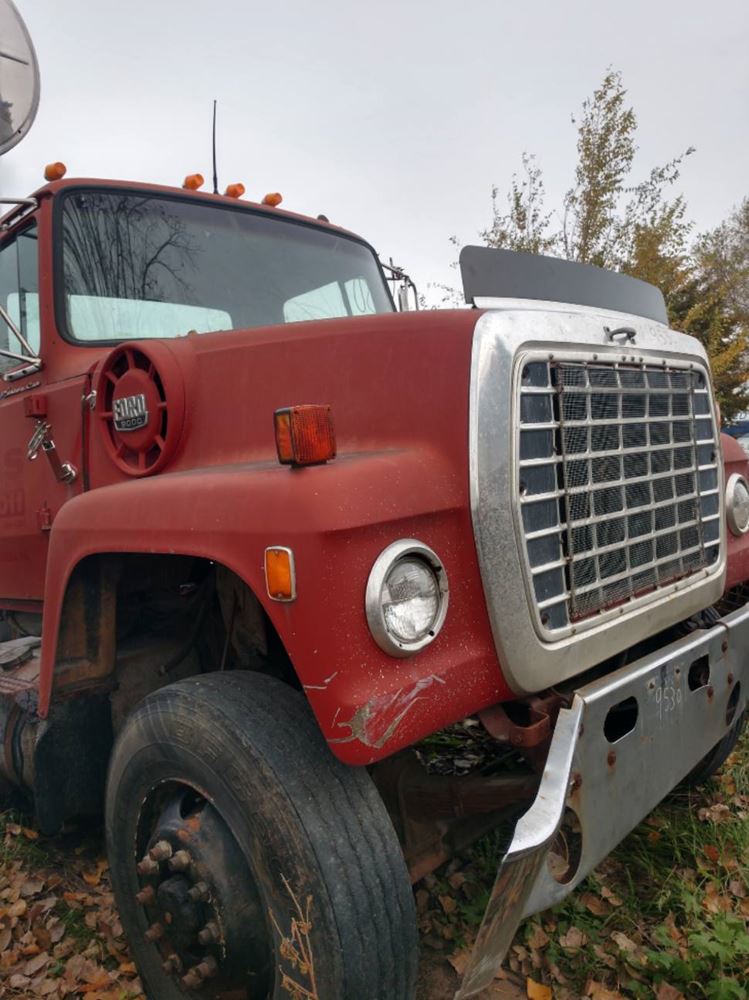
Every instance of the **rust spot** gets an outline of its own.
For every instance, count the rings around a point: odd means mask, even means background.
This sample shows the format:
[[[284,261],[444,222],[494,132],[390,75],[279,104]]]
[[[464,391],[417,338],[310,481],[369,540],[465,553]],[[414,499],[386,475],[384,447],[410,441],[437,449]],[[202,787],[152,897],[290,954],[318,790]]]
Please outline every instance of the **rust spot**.
[[[707,689],[707,694],[708,700],[712,700],[714,696],[714,688],[711,684]]]
[[[570,789],[570,793],[573,794],[578,791],[582,784],[582,776],[579,772],[575,772],[572,777]]]
[[[727,676],[727,682],[729,686],[733,684],[734,680],[734,676],[733,674],[729,672]]]
[[[729,645],[728,640],[724,639],[721,645],[721,649],[724,654],[728,651]]]
[[[607,757],[607,762],[610,767],[615,766],[617,759],[616,751],[610,750]]]

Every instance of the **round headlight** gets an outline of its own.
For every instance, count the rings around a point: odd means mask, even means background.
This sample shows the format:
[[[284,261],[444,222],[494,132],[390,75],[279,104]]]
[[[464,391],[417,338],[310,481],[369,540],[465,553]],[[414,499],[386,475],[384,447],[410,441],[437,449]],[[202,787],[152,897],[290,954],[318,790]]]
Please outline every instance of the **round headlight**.
[[[749,531],[749,486],[743,476],[734,474],[729,477],[726,489],[726,511],[729,528],[736,535],[741,535]]]
[[[375,640],[381,648],[391,655],[401,657],[410,655],[420,650],[434,639],[444,623],[448,601],[448,585],[445,571],[433,550],[413,539],[405,539],[388,546],[379,556],[370,573],[366,594],[366,613],[369,626]]]

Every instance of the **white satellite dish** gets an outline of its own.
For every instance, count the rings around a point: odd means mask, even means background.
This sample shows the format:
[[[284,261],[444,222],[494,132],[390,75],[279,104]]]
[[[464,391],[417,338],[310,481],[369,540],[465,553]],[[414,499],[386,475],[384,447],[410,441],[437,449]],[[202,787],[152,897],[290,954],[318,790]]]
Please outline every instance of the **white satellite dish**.
[[[0,156],[9,151],[25,136],[33,123],[38,108],[40,92],[40,81],[37,57],[27,29],[12,0],[0,0]]]

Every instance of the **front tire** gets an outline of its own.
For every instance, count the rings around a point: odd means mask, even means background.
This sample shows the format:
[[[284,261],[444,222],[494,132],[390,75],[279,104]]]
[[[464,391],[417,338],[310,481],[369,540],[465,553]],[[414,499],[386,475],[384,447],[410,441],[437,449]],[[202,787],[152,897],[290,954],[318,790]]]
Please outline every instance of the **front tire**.
[[[387,813],[366,771],[344,766],[331,755],[304,697],[273,678],[245,672],[201,675],[166,687],[149,696],[128,719],[116,743],[110,767],[106,804],[107,845],[113,883],[122,923],[151,1000],[230,997],[264,1000],[297,996],[315,1000],[409,1000],[413,997],[418,949],[413,898],[402,853]]]

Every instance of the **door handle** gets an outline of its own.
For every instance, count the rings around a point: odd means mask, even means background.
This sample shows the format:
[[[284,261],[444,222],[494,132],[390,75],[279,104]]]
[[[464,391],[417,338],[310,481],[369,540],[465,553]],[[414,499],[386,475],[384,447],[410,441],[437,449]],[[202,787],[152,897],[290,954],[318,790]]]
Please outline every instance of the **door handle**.
[[[29,461],[35,461],[38,457],[40,449],[47,457],[56,479],[60,482],[70,484],[74,482],[77,477],[77,471],[71,463],[61,462],[53,439],[51,435],[51,425],[45,421],[39,420],[27,447],[27,457]]]

